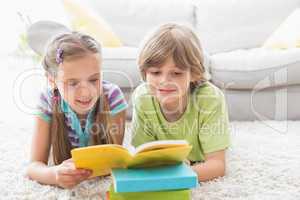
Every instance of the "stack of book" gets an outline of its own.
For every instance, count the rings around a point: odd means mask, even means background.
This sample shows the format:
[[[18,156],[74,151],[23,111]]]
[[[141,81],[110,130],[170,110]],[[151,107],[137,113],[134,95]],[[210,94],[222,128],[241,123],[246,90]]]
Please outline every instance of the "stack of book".
[[[153,199],[157,200],[164,199],[181,200],[190,199],[190,189],[197,186],[198,182],[196,173],[188,166],[183,162],[187,158],[192,148],[186,140],[163,140],[146,143],[140,146],[133,152],[129,151],[124,147],[120,145],[110,144],[76,148],[71,151],[72,158],[77,168],[89,169],[93,171],[92,177],[107,175],[112,174],[114,182],[108,193],[108,199],[113,200],[136,200],[134,199],[142,200]]]
[[[148,200],[169,200],[187,200],[191,199],[191,193],[190,189],[196,187],[198,183],[196,174],[190,167],[183,163],[178,164],[151,168],[127,169],[112,169],[113,184],[110,189],[107,193],[107,200],[141,200],[139,199]]]

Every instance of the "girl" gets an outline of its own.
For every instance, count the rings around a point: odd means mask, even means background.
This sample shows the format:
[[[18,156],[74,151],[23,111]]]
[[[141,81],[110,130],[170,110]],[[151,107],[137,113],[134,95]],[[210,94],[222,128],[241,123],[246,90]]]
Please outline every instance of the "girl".
[[[117,144],[122,144],[125,126],[125,111],[127,104],[121,91],[116,85],[102,80],[101,67],[101,47],[94,39],[87,35],[73,32],[61,35],[55,38],[49,45],[42,62],[44,68],[51,87],[42,93],[40,97],[40,103],[38,107],[39,113],[36,119],[36,129],[32,140],[31,157],[31,163],[28,168],[27,173],[30,178],[36,180],[41,183],[57,185],[66,188],[70,188],[86,179],[91,175],[90,171],[83,169],[76,169],[73,162],[70,158],[70,152],[72,148],[91,145],[112,143]],[[49,155],[53,156],[54,166],[47,166]]]
[[[223,94],[220,90],[205,79],[202,52],[199,40],[193,31],[187,27],[175,24],[164,24],[152,33],[141,49],[138,60],[139,67],[143,80],[147,83],[141,85],[135,90],[133,98],[134,106],[132,130],[133,130],[132,145],[137,146],[154,140],[177,139],[186,139],[193,147],[188,159],[192,165],[192,169],[198,174],[199,181],[207,181],[225,174],[225,151],[229,144],[228,117]]]

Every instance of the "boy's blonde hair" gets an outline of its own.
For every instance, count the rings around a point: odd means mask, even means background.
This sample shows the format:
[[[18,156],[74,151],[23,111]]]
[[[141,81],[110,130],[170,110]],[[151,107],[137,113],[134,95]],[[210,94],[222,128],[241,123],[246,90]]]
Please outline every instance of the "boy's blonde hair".
[[[194,32],[190,28],[186,26],[173,23],[168,23],[163,25],[162,25],[150,35],[148,39],[144,43],[139,54],[138,60],[138,64],[143,80],[146,80],[146,69],[150,67],[159,67],[164,64],[167,59],[171,56],[175,63],[176,67],[186,70],[190,68],[192,76],[198,81],[191,82],[191,88],[193,89],[206,80],[204,75],[205,71],[203,64],[203,57],[202,50],[199,39]]]
[[[60,63],[71,60],[83,57],[88,54],[93,53],[98,53],[101,57],[101,45],[93,38],[87,35],[76,32],[71,32],[58,36],[52,40],[48,47],[42,60],[42,64],[48,75],[56,77],[59,66]],[[70,151],[74,148],[71,144],[69,140],[67,128],[65,122],[65,117],[60,108],[60,101],[56,100],[61,96],[57,88],[53,89],[52,110],[52,116],[50,128],[51,144],[53,152],[53,160],[56,165],[71,157]],[[91,130],[91,139],[90,143],[94,145],[96,144],[117,143],[117,141],[110,132],[110,125],[109,106],[107,97],[102,93],[101,103],[99,99],[96,104],[94,122],[98,127],[93,126]]]

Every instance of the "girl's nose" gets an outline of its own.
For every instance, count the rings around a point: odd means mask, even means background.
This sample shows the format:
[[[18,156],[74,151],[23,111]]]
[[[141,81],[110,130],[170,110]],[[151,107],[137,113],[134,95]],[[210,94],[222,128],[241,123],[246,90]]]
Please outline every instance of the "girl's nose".
[[[90,94],[90,89],[89,84],[85,82],[81,82],[79,87],[78,90],[80,96],[89,96]]]

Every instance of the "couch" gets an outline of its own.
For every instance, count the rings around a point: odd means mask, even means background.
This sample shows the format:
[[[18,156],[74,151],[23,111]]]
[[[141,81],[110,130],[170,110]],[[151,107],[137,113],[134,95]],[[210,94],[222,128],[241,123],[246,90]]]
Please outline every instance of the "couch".
[[[242,1],[230,0],[225,1],[209,0],[163,0],[154,0],[150,1],[144,0],[115,0],[105,1],[87,0],[81,2],[81,6],[87,7],[104,19],[119,38],[123,45],[119,47],[103,47],[103,66],[105,79],[117,83],[127,95],[130,104],[130,95],[132,91],[141,81],[136,60],[140,43],[147,33],[160,24],[168,22],[176,22],[188,25],[194,29],[199,36],[205,53],[205,66],[210,75],[210,81],[223,90],[227,101],[230,120],[300,120],[300,108],[296,105],[300,97],[300,49],[295,48],[283,50],[263,48],[261,47],[264,42],[281,23],[285,20],[288,15],[300,5],[300,0],[246,0]],[[32,30],[28,33],[35,36],[30,39],[37,39],[36,34],[32,34]]]

